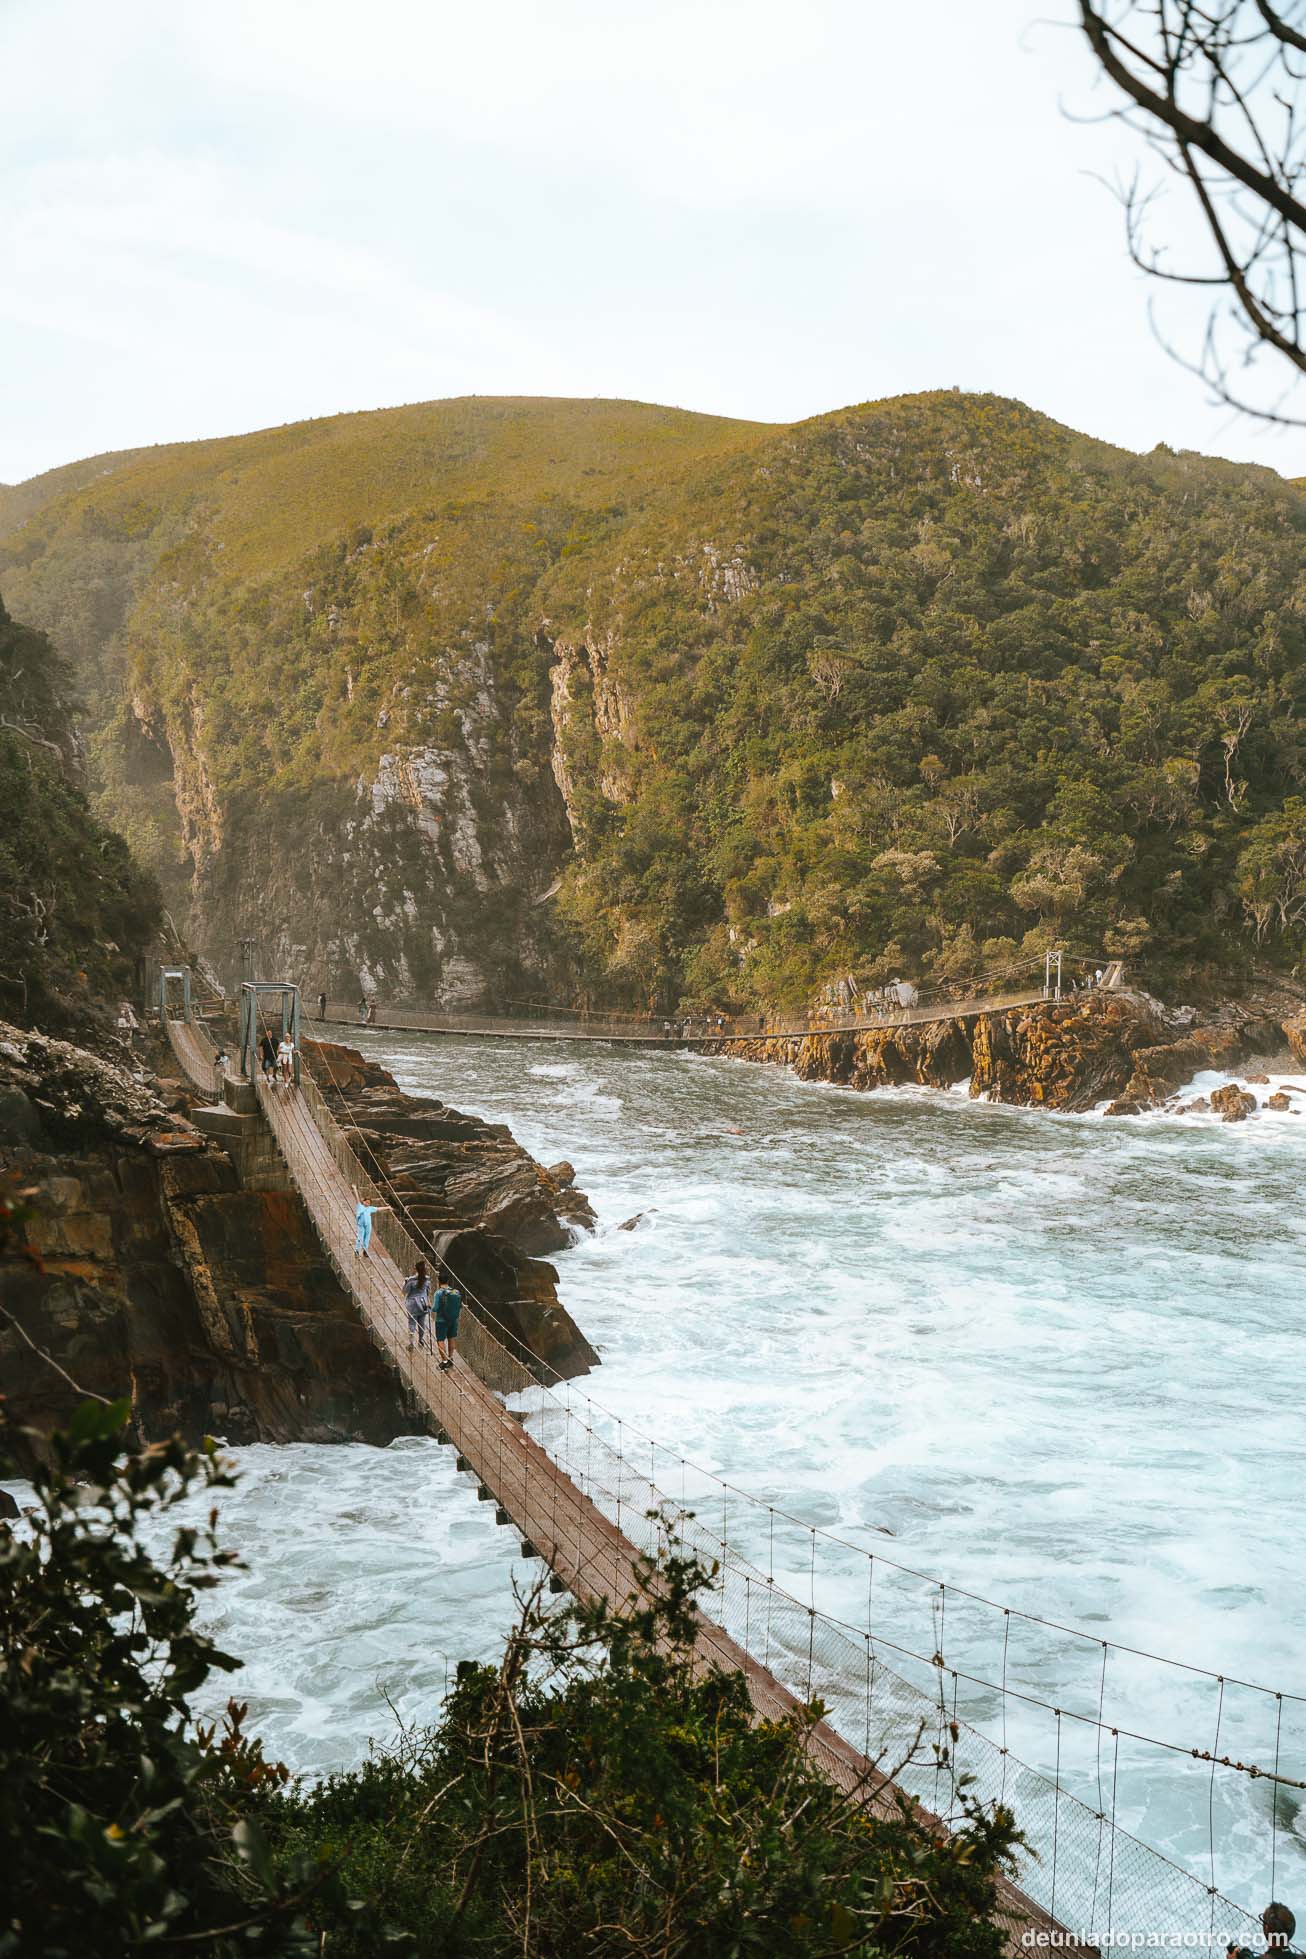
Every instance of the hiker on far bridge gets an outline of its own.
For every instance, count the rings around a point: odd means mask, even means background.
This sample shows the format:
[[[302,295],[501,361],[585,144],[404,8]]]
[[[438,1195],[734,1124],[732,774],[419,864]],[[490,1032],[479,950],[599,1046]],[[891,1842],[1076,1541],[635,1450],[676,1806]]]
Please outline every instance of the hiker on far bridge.
[[[460,1314],[463,1301],[459,1289],[446,1281],[437,1290],[434,1297],[435,1342],[440,1357],[439,1362],[440,1372],[452,1369]]]
[[[356,1241],[354,1253],[355,1257],[369,1258],[374,1214],[387,1211],[392,1207],[377,1202],[367,1203],[360,1198],[356,1186],[351,1186],[356,1205]]]

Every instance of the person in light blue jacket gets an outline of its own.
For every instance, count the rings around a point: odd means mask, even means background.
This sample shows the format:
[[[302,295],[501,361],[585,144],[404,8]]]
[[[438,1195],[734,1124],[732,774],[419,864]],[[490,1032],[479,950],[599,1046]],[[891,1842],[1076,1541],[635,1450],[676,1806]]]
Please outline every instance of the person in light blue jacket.
[[[355,1257],[368,1258],[371,1239],[374,1215],[378,1212],[388,1211],[390,1206],[378,1203],[367,1204],[360,1198],[356,1187],[351,1186],[356,1205],[356,1241],[354,1251]]]

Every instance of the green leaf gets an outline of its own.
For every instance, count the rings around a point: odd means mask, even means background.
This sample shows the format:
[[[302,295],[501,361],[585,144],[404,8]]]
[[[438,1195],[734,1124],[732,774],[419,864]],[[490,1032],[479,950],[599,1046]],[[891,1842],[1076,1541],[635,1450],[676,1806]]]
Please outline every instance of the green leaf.
[[[131,1404],[129,1399],[123,1398],[107,1404],[91,1401],[82,1402],[74,1412],[68,1431],[69,1440],[76,1446],[113,1439],[124,1429],[130,1416]]]

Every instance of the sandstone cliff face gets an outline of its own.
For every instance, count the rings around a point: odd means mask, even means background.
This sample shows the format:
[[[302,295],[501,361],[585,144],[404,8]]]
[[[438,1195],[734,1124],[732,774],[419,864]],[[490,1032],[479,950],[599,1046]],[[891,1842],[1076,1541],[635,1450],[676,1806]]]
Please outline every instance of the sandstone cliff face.
[[[379,754],[350,781],[324,774],[305,789],[251,799],[219,795],[209,784],[199,717],[166,726],[176,766],[171,781],[191,869],[188,896],[193,943],[221,974],[233,979],[237,941],[255,935],[260,970],[300,974],[307,989],[353,1000],[360,992],[460,1006],[535,989],[550,963],[549,917],[537,905],[571,843],[564,806],[545,755],[517,765],[510,707],[485,656],[474,649],[458,714],[434,702],[442,740],[414,740],[403,726],[378,730]]]
[[[1250,1055],[1269,1053],[1284,1045],[1288,1026],[1269,1015],[1253,1015],[1228,1023],[1177,1032],[1146,997],[1125,992],[1100,994],[917,1026],[731,1041],[726,1051],[741,1057],[791,1065],[800,1076],[866,1089],[907,1082],[943,1088],[968,1080],[971,1095],[1005,1103],[1080,1112],[1110,1102],[1109,1114],[1131,1114],[1162,1103],[1183,1082],[1204,1069],[1232,1067]]]
[[[324,1258],[300,1200],[285,1193],[240,1191],[229,1161],[153,1096],[146,1082],[74,1047],[7,1028],[0,1030],[0,1173],[33,1207],[24,1246],[11,1241],[0,1252],[0,1285],[7,1316],[0,1324],[0,1370],[13,1426],[43,1432],[66,1421],[84,1391],[131,1399],[136,1427],[145,1439],[177,1431],[193,1440],[214,1431],[232,1442],[345,1439],[385,1442],[413,1427],[392,1379]],[[40,1443],[17,1436],[18,1452],[28,1460]]]
[[[0,1373],[12,1426],[42,1433],[66,1422],[84,1391],[131,1399],[136,1427],[144,1439],[179,1431],[193,1441],[212,1431],[233,1443],[354,1440],[383,1443],[415,1427],[392,1376],[323,1253],[303,1203],[281,1175],[273,1188],[241,1188],[231,1161],[176,1111],[188,1100],[177,1085],[157,1084],[136,1065],[116,1065],[71,1044],[0,1025],[0,1178],[32,1207],[24,1238],[0,1243]],[[506,1337],[562,1377],[583,1371],[598,1359],[556,1296],[556,1269],[537,1254],[566,1246],[595,1220],[565,1164],[545,1172],[501,1127],[401,1093],[388,1075],[352,1050],[318,1045],[319,1065],[339,1083],[336,1100],[356,1112],[363,1149],[372,1151],[451,1274],[487,1307]],[[18,1452],[27,1463],[40,1441],[18,1437]]]

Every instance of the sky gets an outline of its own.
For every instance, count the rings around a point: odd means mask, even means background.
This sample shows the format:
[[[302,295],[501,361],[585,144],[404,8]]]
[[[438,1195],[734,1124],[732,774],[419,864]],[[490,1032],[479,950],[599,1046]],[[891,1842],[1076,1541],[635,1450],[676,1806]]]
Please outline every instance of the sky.
[[[1070,425],[1140,451],[1165,441],[1306,476],[1306,430],[1279,433],[1216,404],[1157,344],[1149,301],[1174,339],[1191,345],[1204,317],[1189,294],[1156,288],[1129,265],[1114,182],[1144,156],[1139,139],[1101,116],[1111,104],[1071,23],[1068,0],[367,0],[0,0],[0,482],[110,449],[225,434],[336,412],[460,394],[615,396],[782,422],[872,398],[950,385],[1016,396]],[[1177,188],[1160,210],[1178,244],[1196,232]]]

